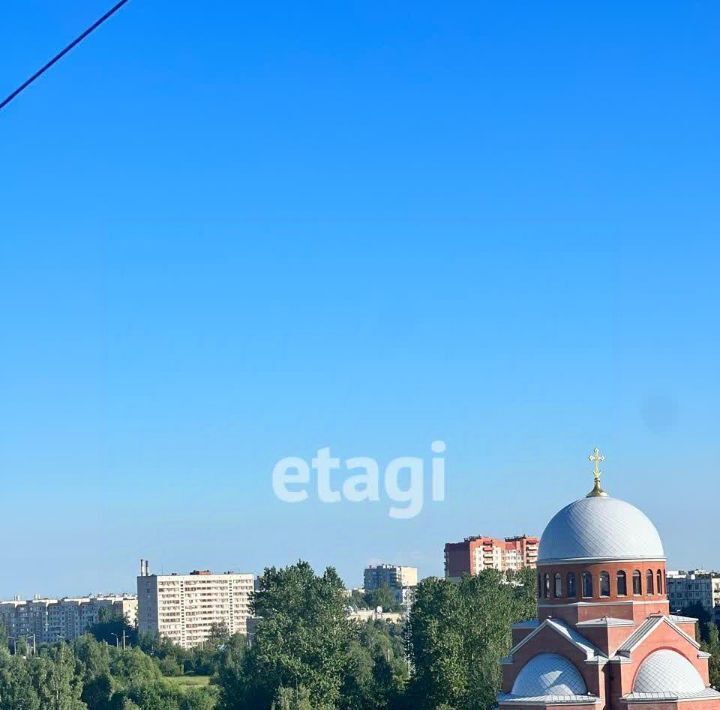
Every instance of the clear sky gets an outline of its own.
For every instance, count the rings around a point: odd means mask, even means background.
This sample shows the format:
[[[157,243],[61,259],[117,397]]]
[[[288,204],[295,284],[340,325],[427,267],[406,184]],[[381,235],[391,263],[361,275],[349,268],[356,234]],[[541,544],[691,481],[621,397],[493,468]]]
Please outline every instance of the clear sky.
[[[349,584],[359,584],[364,564],[379,560],[418,565],[422,575],[442,573],[443,543],[473,534],[540,533],[552,513],[592,487],[588,454],[596,444],[606,452],[605,483],[610,492],[638,504],[653,518],[665,540],[670,566],[720,566],[717,529],[720,374],[719,298],[720,6],[716,2],[557,3],[422,2],[206,3],[133,0],[116,17],[0,114],[0,363],[1,596],[132,590],[139,557],[150,558],[152,570],[185,571],[196,567],[253,571],[303,558],[318,566],[334,564]],[[434,439],[446,441],[447,499],[409,521],[389,519],[386,504],[281,504],[272,493],[271,470],[279,457],[311,457],[323,445],[340,457],[428,456]],[[0,89],[6,94],[109,5],[101,0],[7,0],[0,4]]]

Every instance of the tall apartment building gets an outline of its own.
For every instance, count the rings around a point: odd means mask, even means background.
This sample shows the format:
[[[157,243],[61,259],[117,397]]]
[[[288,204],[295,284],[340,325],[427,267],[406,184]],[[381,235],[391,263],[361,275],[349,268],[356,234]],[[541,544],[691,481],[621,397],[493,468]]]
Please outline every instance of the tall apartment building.
[[[102,595],[59,599],[37,598],[29,600],[0,601],[0,622],[6,629],[11,638],[34,638],[36,644],[53,643],[63,640],[70,641],[85,633],[90,627],[99,622],[102,609],[122,614],[130,625],[135,625],[137,621],[137,598],[127,595]]]
[[[388,564],[380,564],[367,566],[364,571],[364,587],[366,591],[370,591],[378,589],[384,586],[392,588],[413,587],[417,586],[418,580],[418,572],[416,567],[403,566]]]
[[[404,566],[389,564],[381,564],[367,566],[364,571],[364,588],[367,593],[386,586],[393,591],[398,602],[409,606],[412,601],[414,590],[418,583],[418,571],[416,567]]]
[[[699,602],[708,612],[720,614],[717,610],[720,609],[720,573],[701,570],[693,570],[689,571],[668,571],[666,587],[670,603],[670,611],[677,611]]]
[[[254,575],[241,573],[214,574],[209,571],[194,571],[189,574],[150,575],[145,564],[137,581],[138,605],[138,628],[140,633],[147,633],[167,638],[186,649],[204,642],[216,627],[222,625],[231,633],[247,634],[247,622],[250,615],[250,596],[254,589]]]
[[[519,570],[525,567],[536,568],[539,543],[538,537],[524,535],[502,539],[483,536],[468,537],[461,542],[445,544],[445,577],[458,579],[466,574],[475,575],[486,569],[496,569],[502,571]]]

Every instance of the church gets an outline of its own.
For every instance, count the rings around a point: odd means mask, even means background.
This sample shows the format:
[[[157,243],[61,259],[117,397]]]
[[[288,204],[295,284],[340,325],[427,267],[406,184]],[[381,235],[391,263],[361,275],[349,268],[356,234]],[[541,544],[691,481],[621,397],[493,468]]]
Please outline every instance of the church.
[[[503,683],[498,702],[500,710],[555,708],[566,710],[676,710],[720,710],[720,693],[709,687],[708,654],[703,652],[695,637],[696,619],[671,614],[666,591],[666,561],[662,541],[655,526],[645,514],[631,504],[608,495],[601,487],[599,465],[604,459],[596,448],[590,459],[595,465],[595,486],[587,496],[567,505],[552,518],[541,537],[538,559],[538,618],[512,626],[513,647],[502,661]]]

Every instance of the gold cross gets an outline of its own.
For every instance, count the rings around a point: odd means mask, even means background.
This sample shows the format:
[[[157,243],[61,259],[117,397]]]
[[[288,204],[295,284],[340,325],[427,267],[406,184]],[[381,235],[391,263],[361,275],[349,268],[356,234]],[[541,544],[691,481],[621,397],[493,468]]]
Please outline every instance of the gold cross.
[[[588,497],[606,496],[607,495],[600,486],[600,481],[602,473],[599,467],[600,463],[604,462],[605,456],[601,454],[599,449],[596,447],[593,452],[589,457],[589,460],[594,463],[594,487]]]

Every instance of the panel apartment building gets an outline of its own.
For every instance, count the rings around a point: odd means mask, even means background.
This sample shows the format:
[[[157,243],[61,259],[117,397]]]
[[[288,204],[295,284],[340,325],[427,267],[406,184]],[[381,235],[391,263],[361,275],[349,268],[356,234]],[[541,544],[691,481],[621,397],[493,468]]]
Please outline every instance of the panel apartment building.
[[[365,591],[370,592],[385,587],[389,588],[394,594],[398,602],[408,606],[413,600],[414,590],[418,583],[418,571],[416,567],[388,564],[369,565],[365,568],[363,578]]]
[[[379,564],[366,567],[364,571],[364,585],[365,591],[370,591],[378,589],[384,586],[394,589],[406,587],[416,587],[418,583],[418,571],[416,567],[412,567],[389,564]]]
[[[666,580],[667,592],[669,599],[671,612],[676,612],[695,604],[700,604],[709,612],[714,614],[716,618],[720,617],[720,573],[701,570],[691,570],[689,571],[667,571]]]
[[[189,574],[150,575],[145,562],[137,579],[138,607],[138,632],[167,638],[186,649],[200,644],[207,639],[215,628],[222,625],[231,633],[247,634],[247,622],[250,615],[250,596],[254,589],[254,574],[232,573],[214,574],[209,571],[194,571]]]
[[[62,641],[71,641],[80,636],[99,621],[102,609],[124,616],[129,625],[135,626],[137,621],[137,599],[129,595],[105,595],[101,596],[69,597],[60,599],[40,598],[29,600],[0,601],[0,622],[5,628],[10,638],[34,640],[37,645]]]
[[[466,574],[475,575],[486,569],[494,569],[502,571],[515,571],[527,567],[536,568],[539,543],[538,537],[524,535],[500,539],[484,536],[467,537],[461,542],[445,544],[445,577],[456,580]]]

